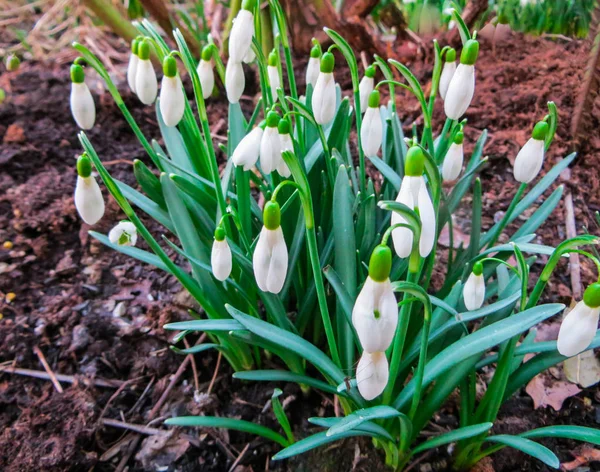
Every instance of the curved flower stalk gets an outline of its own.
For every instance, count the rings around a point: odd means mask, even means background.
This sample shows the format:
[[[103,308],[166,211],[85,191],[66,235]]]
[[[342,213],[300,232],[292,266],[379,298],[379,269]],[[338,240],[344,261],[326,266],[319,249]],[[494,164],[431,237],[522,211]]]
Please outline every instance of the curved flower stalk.
[[[287,275],[288,263],[288,255],[287,248],[280,223],[281,219],[281,214],[279,204],[273,201],[268,201],[265,206],[263,214],[264,225],[260,233],[259,238],[253,256],[253,267],[256,281],[261,291],[277,294],[281,291]]]
[[[213,245],[211,251],[211,266],[214,277],[220,281],[224,281],[230,276],[232,269],[232,257],[231,250],[225,236],[225,232],[223,227],[220,225],[215,229]]]
[[[157,78],[152,64],[150,60],[150,43],[148,39],[143,39],[138,46],[138,51],[139,61],[136,70],[135,90],[141,102],[146,105],[152,105],[156,99],[158,87]]]
[[[411,209],[418,211],[422,226],[419,244],[419,254],[423,257],[427,257],[433,248],[436,231],[436,216],[423,174],[425,157],[421,148],[415,145],[410,148],[407,153],[405,167],[405,176],[402,181],[400,190],[396,201],[405,205]],[[395,251],[399,257],[404,258],[411,254],[413,246],[413,232],[407,227],[397,227],[392,232]],[[395,211],[391,218],[391,226],[403,223],[407,223],[405,219]]]
[[[175,58],[169,55],[164,58],[163,65],[163,69],[164,75],[161,82],[160,103],[161,114],[164,122],[168,127],[175,127],[181,120],[185,110],[185,104],[186,98],[183,91],[183,87],[177,69],[177,64]]]
[[[272,50],[268,57],[268,63],[267,70],[268,78],[270,86],[272,101],[274,104],[278,98],[277,89],[281,87],[281,82],[279,72],[279,57],[276,51]]]
[[[226,64],[225,85],[228,101],[233,104],[238,103],[245,89],[245,78],[242,64],[238,62],[234,62],[231,60]]]
[[[312,96],[312,109],[316,122],[321,125],[326,125],[332,120],[335,114],[336,100],[335,80],[333,74],[335,63],[333,53],[327,52],[321,57],[320,68],[320,72]]]
[[[448,91],[450,83],[455,73],[457,68],[456,61],[456,53],[455,49],[451,48],[445,53],[445,60],[440,77],[439,84],[439,92],[442,99],[444,100]]]
[[[262,139],[266,123],[262,122],[259,126],[256,127],[242,139],[234,151],[231,158],[235,166],[242,166],[244,170],[250,170],[255,165],[259,158]]]
[[[285,161],[282,157],[281,153],[288,151],[294,154],[294,146],[292,137],[290,133],[291,131],[291,125],[288,119],[284,117],[284,118],[279,121],[278,128],[280,148],[280,158],[279,163],[276,168],[277,171],[282,177],[287,178],[291,176],[291,172]]]
[[[88,87],[85,82],[85,74],[82,66],[78,64],[72,64],[70,72],[72,84],[71,83],[70,106],[73,117],[78,126],[82,129],[86,130],[90,129],[94,126],[96,114],[96,108],[91,94]]]
[[[278,126],[280,119],[278,112],[270,111],[267,116],[266,125],[260,144],[260,162],[262,171],[267,175],[276,170],[280,164],[282,151],[279,137]]]
[[[456,180],[459,176],[462,169],[464,158],[464,151],[463,147],[464,135],[462,131],[459,131],[454,137],[452,142],[446,154],[442,167],[442,176],[444,181],[448,182]]]
[[[485,281],[483,275],[483,264],[479,261],[474,264],[473,269],[466,282],[463,289],[463,296],[466,309],[472,311],[481,308],[485,299]]]
[[[585,290],[583,300],[578,303],[566,316],[562,322],[558,336],[557,344],[557,348],[561,355],[572,357],[588,349],[597,331],[600,312],[600,283],[597,282],[592,284]]]
[[[307,86],[310,84],[313,88],[315,87],[317,82],[320,70],[321,54],[321,49],[319,45],[314,45],[311,49],[306,71],[305,81]]]
[[[528,183],[535,179],[539,173],[543,164],[545,153],[545,141],[549,128],[548,124],[544,121],[540,121],[535,126],[532,133],[532,136],[521,149],[515,159],[513,171],[515,179],[522,183]]]
[[[215,83],[214,71],[212,57],[212,47],[208,45],[203,48],[200,61],[197,67],[197,71],[201,85],[202,93],[204,100],[208,99],[211,95],[213,91]]]
[[[134,224],[129,221],[125,220],[120,222],[114,227],[109,231],[108,237],[111,243],[122,246],[135,246],[137,241],[137,230]]]
[[[248,53],[251,48],[252,40],[254,33],[254,17],[253,12],[256,4],[256,0],[244,0],[242,6],[233,22],[229,39],[229,61],[240,64],[246,58]]]
[[[475,65],[479,51],[479,43],[475,40],[470,39],[466,42],[461,53],[460,62],[450,81],[444,101],[444,109],[447,117],[454,120],[458,120],[464,115],[470,104],[474,94],[475,84]]]
[[[141,38],[139,37],[134,39],[131,43],[131,54],[129,60],[127,72],[127,79],[128,85],[131,91],[135,94],[135,84],[138,64],[139,64],[138,50],[139,44]]]
[[[376,70],[374,65],[370,65],[365,71],[365,74],[361,80],[359,84],[359,92],[361,107],[361,113],[365,113],[370,96],[374,89],[374,79]]]
[[[365,155],[369,157],[376,156],[378,153],[382,143],[383,131],[383,124],[379,108],[380,98],[380,94],[378,90],[373,90],[368,97],[368,106],[362,123],[360,132],[361,136],[361,142]]]
[[[364,351],[357,366],[356,377],[357,385],[359,392],[364,399],[368,401],[372,400],[379,396],[384,391],[389,379],[389,367],[387,358],[385,352],[370,352]]]
[[[85,223],[92,225],[98,222],[104,214],[105,206],[102,194],[100,188],[92,174],[92,165],[88,156],[84,154],[77,159],[77,179],[74,197],[75,205],[79,215]]]

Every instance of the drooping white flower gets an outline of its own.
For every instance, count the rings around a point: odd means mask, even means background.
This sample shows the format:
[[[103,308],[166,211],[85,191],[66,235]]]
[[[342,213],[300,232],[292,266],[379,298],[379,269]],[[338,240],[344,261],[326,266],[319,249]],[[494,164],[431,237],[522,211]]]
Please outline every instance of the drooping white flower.
[[[513,171],[515,179],[522,183],[528,183],[535,179],[539,173],[543,164],[545,153],[545,140],[548,129],[548,124],[542,121],[536,124],[532,133],[532,136],[521,149],[515,159]]]
[[[319,74],[320,70],[320,66],[321,50],[319,46],[315,45],[311,50],[309,60],[307,66],[306,73],[306,77],[305,81],[307,86],[311,84],[314,90]]]
[[[111,243],[123,246],[135,246],[137,239],[137,230],[134,224],[125,220],[120,222],[114,227],[109,231],[108,237]]]
[[[135,82],[136,78],[137,68],[139,62],[138,51],[139,41],[137,38],[132,41],[131,46],[131,54],[129,60],[127,72],[127,79],[128,85],[131,91],[135,94]]]
[[[228,101],[231,103],[238,103],[241,96],[242,96],[245,86],[245,78],[242,64],[234,62],[230,60],[226,66],[225,85]]]
[[[357,366],[356,375],[357,385],[359,392],[364,399],[369,401],[374,399],[384,391],[389,379],[389,366],[385,352],[375,352],[371,353],[364,351]]]
[[[241,140],[232,155],[232,160],[235,166],[243,166],[243,170],[250,170],[256,163],[259,157],[261,142],[263,134],[263,129],[261,126],[257,126]]]
[[[444,108],[446,116],[451,119],[458,120],[464,115],[470,104],[474,94],[475,84],[475,69],[474,65],[477,59],[479,48],[479,43],[475,40],[468,40],[464,47],[461,54],[460,63],[457,68],[450,81],[444,101]]]
[[[276,202],[270,201],[265,205],[263,216],[264,225],[261,231],[253,256],[253,267],[256,281],[259,287],[262,291],[269,292],[276,294],[280,292],[286,279],[288,266],[288,255],[287,248],[280,224],[281,215],[279,206]]]
[[[87,85],[84,80],[85,78],[83,69],[80,65],[75,64],[71,66],[71,78],[72,82],[71,87],[70,102],[70,106],[73,117],[77,124],[82,129],[87,130],[93,127],[95,122],[96,112],[94,101]]]
[[[267,114],[266,126],[260,144],[260,162],[262,171],[267,175],[276,170],[279,164],[282,159],[281,154],[281,146],[279,137],[278,126],[280,118],[276,112],[272,111]]]
[[[277,66],[268,65],[267,70],[269,82],[271,89],[271,94],[273,102],[277,102],[278,96],[277,89],[281,87],[279,72]]]
[[[447,182],[456,180],[459,176],[463,166],[464,154],[463,144],[464,136],[462,132],[457,132],[444,158],[442,169],[442,174],[443,180]]]
[[[285,118],[279,121],[278,128],[280,148],[280,152],[289,151],[294,153],[294,146],[292,138],[290,133],[291,127],[289,120]],[[291,175],[291,172],[282,156],[276,170],[282,177],[287,178]]]
[[[256,55],[253,48],[251,46],[248,50],[248,51],[244,57],[243,62],[247,64],[250,64],[255,61],[256,57]]]
[[[371,255],[369,267],[369,274],[356,300],[352,314],[352,323],[355,328],[364,351],[370,352],[385,351],[391,343],[394,337],[398,320],[398,307],[389,277],[392,263],[392,253],[387,245],[378,245]]]
[[[322,55],[320,66],[320,72],[312,96],[312,109],[316,122],[321,125],[328,124],[334,117],[336,109],[336,97],[335,80],[333,75],[334,63],[334,55],[328,52]]]
[[[359,83],[359,93],[360,99],[361,113],[365,113],[367,109],[369,98],[374,89],[374,85],[375,67],[372,65],[365,70],[365,74]]]
[[[376,156],[382,144],[383,130],[383,125],[379,108],[379,92],[375,90],[370,93],[368,103],[368,107],[361,125],[360,135],[362,147],[365,155],[369,157]]]
[[[212,46],[208,45],[203,48],[201,59],[197,67],[197,71],[201,85],[203,98],[205,100],[209,98],[213,92],[215,81],[212,58]]]
[[[164,123],[169,127],[174,127],[180,122],[184,114],[185,108],[185,97],[180,77],[177,72],[177,67],[175,59],[171,56],[166,56],[163,65],[164,75],[161,82],[160,103],[160,110]]]
[[[135,85],[135,90],[141,102],[146,105],[152,105],[156,99],[158,87],[157,77],[150,59],[150,46],[148,41],[144,40],[139,43],[138,50],[139,61],[137,67]]]
[[[103,216],[105,209],[105,205],[101,191],[95,179],[91,174],[92,170],[91,162],[86,155],[81,155],[77,162],[77,179],[74,198],[74,202],[79,215],[85,223],[92,225],[98,222]]]
[[[251,1],[245,0],[233,23],[229,39],[229,62],[241,63],[243,61],[251,47],[252,39],[254,32],[254,19],[252,11],[255,2]]]
[[[557,349],[562,356],[572,357],[588,349],[597,331],[600,312],[600,283],[594,283],[589,286],[584,293],[584,299],[577,304],[564,318],[559,331],[557,343]]]
[[[478,261],[474,265],[473,269],[466,282],[463,289],[463,295],[465,307],[470,311],[480,309],[485,299],[485,281],[483,275],[483,268],[482,263]]]
[[[441,98],[445,99],[451,80],[455,73],[457,68],[456,63],[456,51],[451,48],[446,52],[444,66],[443,66],[439,81],[439,90]]]
[[[222,227],[218,226],[215,232],[215,236],[211,252],[211,267],[214,275],[218,280],[223,281],[227,279],[231,273],[232,269],[232,254],[228,243],[225,237],[225,233]]]

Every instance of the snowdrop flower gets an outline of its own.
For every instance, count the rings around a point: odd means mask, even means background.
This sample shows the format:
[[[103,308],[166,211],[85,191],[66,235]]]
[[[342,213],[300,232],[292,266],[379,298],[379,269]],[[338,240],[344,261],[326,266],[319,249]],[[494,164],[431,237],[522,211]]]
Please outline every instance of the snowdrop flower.
[[[279,204],[273,201],[266,202],[263,214],[264,225],[261,231],[253,256],[253,265],[256,281],[259,287],[263,291],[278,294],[281,290],[286,278],[288,266],[288,253],[282,230],[280,224],[281,216]]]
[[[127,79],[128,85],[131,91],[135,94],[135,85],[137,69],[139,61],[138,50],[140,38],[135,38],[131,44],[131,54],[129,60],[127,72]]]
[[[135,246],[137,239],[137,230],[134,224],[129,221],[125,220],[119,223],[114,227],[110,231],[108,235],[109,239],[111,243],[123,246]]]
[[[308,87],[309,84],[314,88],[318,79],[320,69],[321,51],[320,46],[316,45],[312,47],[310,53],[310,57],[307,65],[306,74],[306,86]]]
[[[374,65],[370,65],[365,71],[365,74],[361,80],[359,84],[359,95],[360,99],[361,113],[365,113],[371,92],[374,90],[374,79],[376,70]]]
[[[277,89],[281,87],[281,84],[278,66],[279,60],[278,53],[274,50],[268,55],[268,63],[267,70],[268,78],[271,89],[271,94],[273,103],[277,101],[278,98]]]
[[[600,283],[597,282],[592,284],[585,290],[583,300],[578,303],[566,316],[563,320],[559,331],[557,343],[557,349],[562,356],[572,357],[588,349],[597,331],[598,323],[600,312]]]
[[[464,304],[468,311],[478,310],[483,304],[485,297],[485,283],[483,275],[483,264],[479,261],[474,264],[473,269],[464,286],[463,291]]]
[[[462,131],[460,131],[454,136],[453,141],[448,150],[444,159],[442,167],[442,174],[443,180],[447,182],[456,180],[461,173],[464,157],[464,151],[463,147],[464,135]]]
[[[212,53],[211,46],[209,45],[203,48],[200,61],[197,68],[197,71],[201,85],[204,100],[208,99],[211,95],[214,88],[215,80],[212,59]]]
[[[5,63],[7,71],[12,72],[16,71],[19,69],[20,65],[20,61],[17,55],[13,54],[11,54],[6,57],[6,61]]]
[[[291,127],[289,120],[286,118],[284,118],[279,121],[278,128],[280,148],[280,152],[287,151],[294,153],[294,147],[293,140],[290,133]],[[282,157],[281,158],[276,170],[282,177],[287,178],[292,174],[289,168]]]
[[[94,126],[96,114],[95,105],[91,94],[84,80],[85,76],[83,68],[77,64],[73,64],[70,71],[72,84],[71,83],[70,106],[73,117],[77,125],[82,129],[86,130],[90,129]]]
[[[263,135],[264,122],[260,125],[256,127],[242,139],[232,154],[232,160],[235,166],[243,166],[243,170],[250,170],[256,163],[259,157],[261,142]]]
[[[103,216],[105,209],[105,205],[101,191],[95,179],[92,175],[92,165],[88,156],[84,154],[78,158],[77,165],[77,179],[74,198],[75,205],[79,215],[84,222],[90,225],[97,223]]]
[[[245,86],[245,78],[243,68],[241,63],[237,63],[230,60],[226,66],[225,83],[226,92],[229,103],[238,103],[240,98],[243,93]]]
[[[278,112],[270,111],[267,115],[266,126],[260,144],[260,162],[262,171],[267,175],[276,170],[281,160],[281,148],[278,130],[278,126],[280,119]]]
[[[521,149],[515,159],[513,171],[515,179],[522,183],[528,183],[535,179],[542,167],[545,153],[545,140],[549,127],[547,123],[542,121],[537,123],[533,129],[532,136]]]
[[[335,115],[336,101],[336,97],[335,80],[333,75],[333,71],[335,63],[333,53],[327,52],[321,57],[320,68],[320,72],[312,96],[312,109],[316,122],[321,125],[325,125],[331,121]]]
[[[356,300],[352,314],[352,322],[358,335],[364,351],[369,352],[385,351],[391,343],[394,337],[398,320],[398,305],[389,278],[392,262],[392,252],[388,246],[381,244],[375,248],[371,256],[369,266],[369,274]]]
[[[254,20],[253,11],[255,6],[256,0],[244,0],[242,7],[239,11],[233,23],[229,39],[229,61],[240,64],[244,59],[251,48],[252,40],[254,33]]]
[[[250,64],[255,61],[256,57],[256,55],[253,48],[251,46],[248,50],[248,51],[244,57],[243,62],[247,64]]]
[[[379,109],[380,95],[379,91],[373,90],[368,98],[368,107],[361,125],[360,134],[362,147],[365,154],[369,157],[376,156],[382,143],[383,131],[383,125]]]
[[[357,385],[359,392],[364,399],[368,401],[373,400],[383,392],[389,380],[389,366],[385,352],[377,352],[371,353],[364,351],[358,364],[356,374]]]
[[[230,248],[225,237],[225,232],[222,226],[219,225],[216,229],[214,235],[214,240],[211,252],[211,265],[213,274],[217,280],[223,281],[227,279],[231,273],[232,269],[232,256]]]
[[[445,60],[443,68],[440,76],[439,83],[439,92],[442,99],[445,99],[451,80],[455,73],[457,68],[456,63],[456,53],[455,49],[451,48],[445,53]]]
[[[136,71],[135,90],[141,102],[146,105],[151,105],[156,100],[158,86],[157,79],[153,66],[150,60],[150,42],[144,39],[138,44],[138,54],[139,60]]]
[[[164,75],[161,83],[160,102],[160,110],[164,123],[169,127],[174,127],[179,123],[183,116],[185,108],[185,102],[186,98],[183,91],[182,83],[177,71],[177,64],[174,56],[168,56],[164,58],[163,69]]]
[[[475,81],[475,69],[474,65],[477,59],[479,50],[479,43],[475,40],[468,40],[464,46],[461,53],[460,62],[450,81],[446,95],[444,99],[444,108],[446,116],[451,119],[457,120],[463,116],[468,108],[474,95]]]
[[[422,150],[417,146],[412,146],[408,151],[405,166],[405,176],[402,181],[400,190],[396,201],[404,204],[413,210],[418,208],[421,225],[421,232],[419,244],[419,252],[422,257],[427,257],[431,251],[435,240],[436,228],[436,218],[433,206],[423,175],[425,157]],[[398,256],[404,258],[411,254],[413,245],[413,232],[408,228],[401,227],[393,230],[392,235],[395,250]],[[393,211],[391,219],[391,225],[408,222],[402,216]]]

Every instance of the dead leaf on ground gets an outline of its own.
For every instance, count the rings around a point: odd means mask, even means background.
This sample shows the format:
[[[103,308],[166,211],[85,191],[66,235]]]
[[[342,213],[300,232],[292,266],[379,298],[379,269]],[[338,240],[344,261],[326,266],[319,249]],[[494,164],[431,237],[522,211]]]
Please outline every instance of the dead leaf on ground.
[[[464,233],[454,225],[453,228],[453,247],[458,248],[462,245],[467,248],[470,239],[468,235]],[[438,244],[444,247],[449,247],[450,243],[450,236],[449,225],[446,224],[443,228],[438,239]]]
[[[26,139],[25,134],[23,128],[15,123],[9,125],[6,131],[3,139],[4,143],[23,143]]]
[[[594,353],[594,349],[585,351],[574,357],[565,360],[563,364],[563,369],[568,380],[579,385],[584,388],[590,387],[600,382],[600,362]]]
[[[557,380],[547,372],[536,376],[529,382],[526,388],[526,393],[534,400],[534,409],[550,406],[556,411],[560,411],[564,401],[568,398],[578,394],[582,391],[578,386],[567,381]]]
[[[174,430],[161,434],[150,436],[143,440],[141,450],[135,455],[136,459],[142,463],[144,470],[159,470],[176,462],[186,452],[190,445],[188,441],[182,438]]]
[[[571,471],[588,464],[591,462],[600,461],[600,450],[587,445],[583,445],[570,453],[575,457],[575,460],[561,464],[561,469],[565,471]]]

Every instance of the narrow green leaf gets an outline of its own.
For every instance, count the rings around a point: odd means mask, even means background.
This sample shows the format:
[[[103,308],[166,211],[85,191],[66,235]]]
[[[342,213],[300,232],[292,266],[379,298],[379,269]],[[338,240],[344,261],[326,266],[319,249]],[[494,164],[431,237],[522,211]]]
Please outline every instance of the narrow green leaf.
[[[427,450],[458,441],[479,435],[489,430],[494,425],[491,423],[482,423],[477,425],[468,426],[454,430],[428,440],[413,449],[413,454],[417,454]]]
[[[160,207],[160,205],[126,184],[117,180],[114,180],[124,197],[130,202],[170,231],[174,232],[174,227],[169,213]]]
[[[369,421],[365,421],[358,426],[354,428],[357,431],[365,432],[383,440],[391,441],[392,442],[396,441],[390,433],[383,427],[375,423]],[[343,417],[314,417],[308,418],[308,422],[315,425],[327,428],[330,428],[334,426],[344,419]]]
[[[524,438],[544,438],[548,437],[559,438],[566,438],[590,443],[596,445],[600,445],[600,430],[595,428],[571,425],[555,425],[531,430],[519,435]]]
[[[486,437],[486,441],[505,445],[521,451],[540,460],[549,466],[556,469],[560,467],[560,462],[554,453],[544,446],[535,442],[520,436],[504,435],[498,435],[494,436]]]
[[[232,377],[241,380],[272,382],[287,382],[296,383],[300,385],[306,385],[323,391],[332,394],[337,394],[336,388],[320,380],[307,376],[296,374],[297,373],[281,370],[256,370],[252,371],[235,372]]]
[[[280,460],[295,456],[316,448],[348,437],[365,436],[375,436],[364,431],[353,430],[355,431],[349,431],[332,436],[327,436],[325,431],[317,433],[301,440],[286,448],[273,456],[272,460]]]
[[[195,331],[218,332],[223,331],[227,332],[245,329],[243,325],[237,321],[232,319],[208,319],[204,320],[194,320],[179,322],[169,323],[163,326],[164,329],[169,330],[182,330]]]
[[[404,415],[390,406],[380,405],[376,406],[357,410],[344,417],[341,421],[338,422],[327,431],[326,435],[331,436],[355,429],[363,423],[372,420],[396,417]]]

